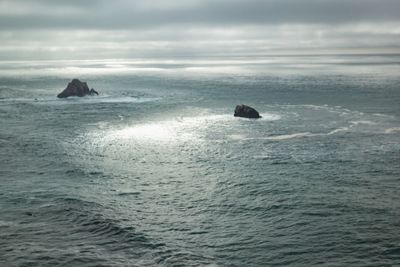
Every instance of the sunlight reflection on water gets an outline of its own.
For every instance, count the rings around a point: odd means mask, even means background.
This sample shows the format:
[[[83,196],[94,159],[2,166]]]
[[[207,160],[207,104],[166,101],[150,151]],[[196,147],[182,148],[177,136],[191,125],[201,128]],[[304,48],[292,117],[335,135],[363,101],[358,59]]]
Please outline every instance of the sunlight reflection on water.
[[[243,120],[241,118],[236,118],[229,114],[225,114],[221,115],[212,115],[192,117],[175,118],[174,120],[167,120],[134,125],[119,129],[110,129],[105,135],[105,141],[113,141],[123,139],[132,139],[144,141],[158,141],[165,142],[184,141],[204,138],[204,136],[211,131],[210,127],[216,127],[215,131],[221,130],[221,126],[224,128],[229,128]],[[262,121],[270,121],[279,120],[281,116],[274,114],[264,114]]]

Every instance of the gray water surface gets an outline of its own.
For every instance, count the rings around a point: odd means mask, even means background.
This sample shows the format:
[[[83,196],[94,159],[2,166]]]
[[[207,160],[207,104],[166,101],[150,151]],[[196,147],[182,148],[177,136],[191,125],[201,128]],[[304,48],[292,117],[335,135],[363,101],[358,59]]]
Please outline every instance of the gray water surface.
[[[4,62],[0,64],[0,254],[0,266],[393,266],[400,265],[400,104],[399,56],[353,57],[268,58],[259,60],[211,61],[192,62],[188,60],[176,63],[132,61],[122,62]],[[102,94],[98,97],[59,99],[55,97],[75,76],[87,82]],[[261,113],[263,119],[251,120],[233,117],[234,106],[241,103],[251,105]]]

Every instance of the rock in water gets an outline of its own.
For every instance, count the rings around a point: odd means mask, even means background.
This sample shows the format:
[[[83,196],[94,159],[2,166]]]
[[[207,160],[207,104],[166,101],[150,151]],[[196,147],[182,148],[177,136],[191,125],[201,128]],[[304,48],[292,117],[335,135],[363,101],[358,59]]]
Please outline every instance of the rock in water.
[[[99,95],[99,93],[95,90],[92,88],[91,88],[89,92],[90,95],[96,95],[94,94]]]
[[[235,109],[234,116],[237,117],[252,118],[256,119],[261,117],[258,112],[254,108],[241,104],[243,105],[237,105]]]
[[[61,93],[56,96],[59,98],[65,98],[71,96],[77,96],[82,97],[86,95],[94,95],[94,94],[98,95],[98,92],[93,89],[89,90],[88,86],[86,82],[82,82],[78,79],[73,79],[68,85],[66,89],[64,89]]]

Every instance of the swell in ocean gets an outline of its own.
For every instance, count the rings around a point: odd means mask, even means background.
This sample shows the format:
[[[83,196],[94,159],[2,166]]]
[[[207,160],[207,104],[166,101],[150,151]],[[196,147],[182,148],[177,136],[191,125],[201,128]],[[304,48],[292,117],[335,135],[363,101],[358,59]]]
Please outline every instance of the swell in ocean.
[[[0,265],[9,266],[352,266],[394,266],[399,264],[399,200],[400,102],[399,79],[392,58],[386,63],[383,57],[380,69],[362,59],[365,64],[347,64],[352,58],[336,59],[337,64],[323,64],[330,59],[320,57],[317,64],[307,64],[306,57],[301,57],[296,66],[283,59],[249,61],[202,63],[187,61],[178,64],[127,62],[87,62],[83,65],[68,66],[77,62],[47,62],[21,64],[1,63],[0,96]],[[74,75],[101,93],[99,97],[56,99],[57,95]],[[243,103],[255,107],[264,118],[257,120],[233,117],[234,105]]]

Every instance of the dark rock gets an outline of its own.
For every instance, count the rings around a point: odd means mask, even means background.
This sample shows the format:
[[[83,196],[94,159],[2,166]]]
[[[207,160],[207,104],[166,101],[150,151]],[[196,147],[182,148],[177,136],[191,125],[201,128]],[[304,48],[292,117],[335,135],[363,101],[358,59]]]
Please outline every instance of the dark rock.
[[[237,117],[252,118],[256,119],[261,117],[258,112],[254,108],[244,105],[237,105],[235,109],[234,116]]]
[[[56,96],[59,98],[65,98],[71,96],[77,96],[82,97],[86,95],[94,95],[94,94],[98,95],[98,91],[97,93],[94,89],[89,90],[88,86],[86,82],[82,82],[78,79],[73,79],[68,85],[66,89],[64,89],[61,93]]]
[[[92,88],[91,88],[89,92],[90,95],[96,95],[94,94],[99,95],[99,93],[95,90]]]

